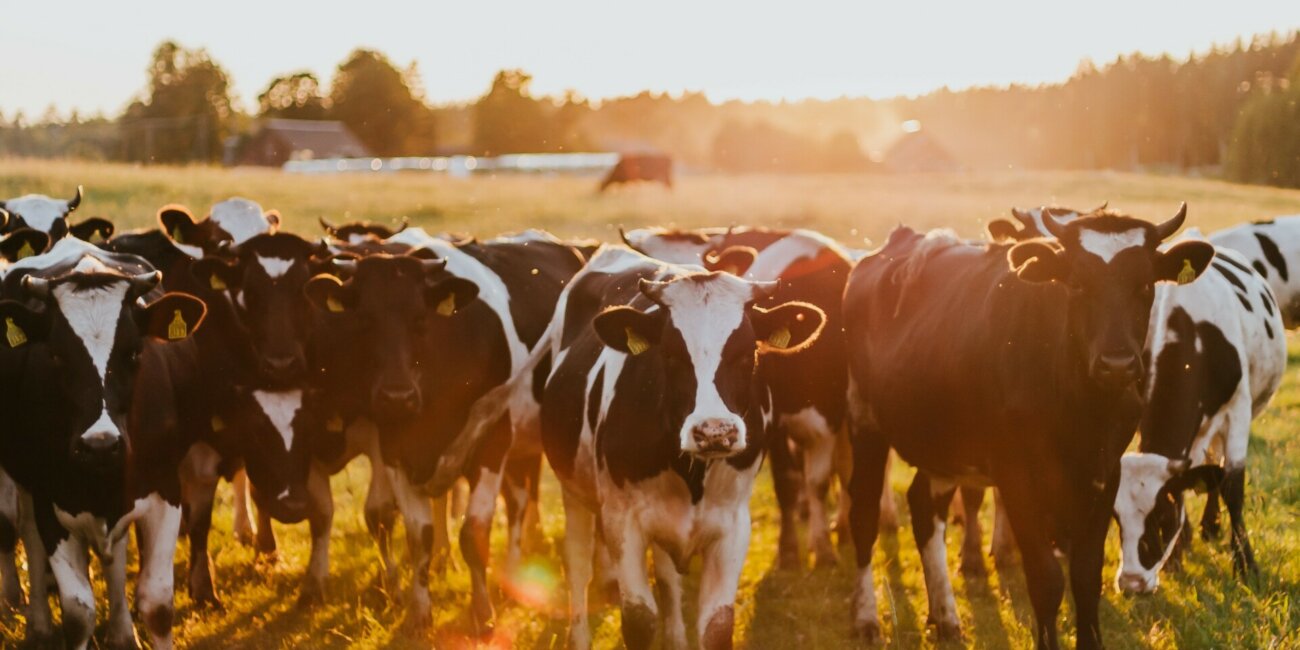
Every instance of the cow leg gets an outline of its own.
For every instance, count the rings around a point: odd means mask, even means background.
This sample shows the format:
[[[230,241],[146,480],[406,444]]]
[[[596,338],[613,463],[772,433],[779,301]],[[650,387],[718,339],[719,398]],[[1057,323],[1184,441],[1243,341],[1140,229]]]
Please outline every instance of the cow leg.
[[[535,483],[534,470],[540,470],[540,457],[530,456],[508,459],[502,482],[502,495],[506,504],[507,525],[506,561],[505,565],[506,575],[513,576],[521,563],[524,550],[528,513],[534,492],[531,485]]]
[[[1245,475],[1245,466],[1241,465],[1229,465],[1222,482],[1223,499],[1228,512],[1231,529],[1231,546],[1233,555],[1234,571],[1239,575],[1253,576],[1257,574],[1258,570],[1248,536],[1243,514]]]
[[[652,549],[656,582],[655,586],[656,600],[664,632],[662,647],[666,650],[684,650],[688,649],[682,605],[683,599],[682,576],[669,554],[656,544]]]
[[[703,556],[698,627],[700,650],[729,650],[733,647],[734,605],[740,576],[749,545],[751,530],[750,514],[747,505],[742,505],[735,514],[735,520],[722,536],[709,545]]]
[[[433,514],[429,499],[420,494],[410,483],[402,469],[390,468],[389,475],[395,499],[405,521],[409,555],[413,570],[410,610],[410,619],[416,628],[427,628],[432,621],[429,585],[430,560],[433,542]]]
[[[251,546],[254,541],[254,531],[249,511],[249,483],[245,469],[240,469],[235,472],[231,482],[233,494],[233,533],[237,541],[246,546]]]
[[[106,593],[109,605],[107,648],[115,649],[138,648],[139,644],[135,634],[129,603],[126,596],[127,572],[127,558],[129,551],[129,537],[124,535],[118,540],[112,543],[108,558],[102,558],[105,573]]]
[[[1041,490],[1028,475],[1028,470],[1019,470],[1008,480],[998,481],[1009,522],[1020,552],[1026,583],[1035,617],[1035,632],[1036,646],[1041,649],[1058,650],[1057,619],[1064,591],[1064,577],[1054,551],[1045,522],[1050,521],[1050,514],[1039,507],[1036,498]]]
[[[563,505],[565,513],[565,535],[563,549],[564,562],[569,591],[569,647],[573,650],[588,650],[592,644],[587,614],[588,610],[587,597],[593,571],[593,557],[595,549],[595,515],[565,489],[563,493]]]
[[[837,536],[837,541],[840,546],[849,546],[851,542],[850,523],[850,500],[847,487],[852,473],[852,450],[848,435],[847,426],[841,426],[836,436],[836,444],[833,458],[834,470],[839,482],[840,488],[836,518],[834,526]]]
[[[935,625],[938,639],[955,639],[960,637],[961,633],[952,586],[948,573],[945,537],[947,518],[949,507],[955,488],[951,485],[933,478],[921,470],[915,476],[907,494],[915,540],[921,554],[929,604],[928,625]]]
[[[78,650],[87,648],[95,623],[95,601],[89,574],[87,548],[82,541],[73,535],[60,540],[49,560],[59,588],[65,641],[67,647]]]
[[[809,512],[808,537],[814,553],[814,567],[834,567],[838,562],[838,557],[830,537],[829,521],[825,505],[831,476],[833,469],[833,459],[836,441],[832,431],[826,430],[811,430],[806,432],[803,452],[805,489],[808,495]]]
[[[274,560],[277,554],[278,548],[272,525],[271,515],[255,505],[254,509],[256,513],[257,520],[255,542],[254,546],[258,555],[263,555]]]
[[[803,567],[799,546],[798,528],[799,493],[802,480],[790,446],[792,443],[785,428],[778,425],[772,427],[769,449],[774,490],[779,508],[780,524],[778,543],[778,567],[785,570],[791,570]]]
[[[853,436],[853,472],[849,484],[852,513],[850,521],[857,562],[857,575],[852,604],[855,631],[867,642],[877,642],[881,636],[871,563],[875,544],[881,523],[881,495],[876,492],[883,487],[890,450],[879,433],[861,425],[854,425],[863,428]]]
[[[382,565],[382,580],[387,588],[395,589],[397,582],[397,568],[393,560],[391,549],[391,540],[396,521],[397,506],[388,472],[385,468],[380,451],[377,430],[372,426],[354,434],[355,425],[347,431],[348,438],[360,437],[355,444],[367,458],[370,471],[370,479],[364,507],[364,519],[368,530],[377,545]]]
[[[1221,534],[1220,511],[1220,488],[1217,486],[1207,491],[1206,502],[1200,524],[1202,540],[1209,542],[1218,540]]]
[[[1119,482],[1120,467],[1116,464],[1111,468],[1111,477],[1092,501],[1092,512],[1083,513],[1078,531],[1071,540],[1069,556],[1070,568],[1069,579],[1076,612],[1077,642],[1076,647],[1080,650],[1100,649],[1102,645],[1098,611],[1102,588],[1102,573],[1104,564],[1105,544]]]
[[[961,551],[961,571],[969,578],[980,578],[987,575],[982,555],[982,542],[983,532],[979,514],[985,495],[985,488],[972,488],[962,487],[960,493],[964,533],[963,543]]]
[[[221,607],[221,603],[215,592],[213,571],[208,551],[208,543],[215,493],[220,475],[218,471],[219,455],[213,448],[203,443],[197,443],[190,448],[182,461],[180,472],[183,499],[187,507],[189,520],[186,527],[190,541],[190,560],[188,584],[191,598],[197,605]]]
[[[451,557],[450,527],[448,523],[449,519],[451,495],[449,490],[448,494],[431,499],[434,531],[434,540],[432,549],[431,568],[440,575],[445,575]]]
[[[482,466],[472,486],[466,516],[460,531],[459,540],[462,556],[469,570],[471,579],[471,611],[475,628],[481,636],[491,635],[494,624],[494,612],[488,587],[487,572],[490,562],[490,538],[492,522],[495,514],[497,495],[500,491],[502,476],[500,472]]]
[[[157,496],[151,496],[152,502],[137,521],[136,530],[139,555],[139,573],[136,586],[136,605],[151,645],[156,650],[169,650],[172,646],[172,627],[174,616],[174,572],[173,565],[181,518],[181,507],[166,502]]]
[[[20,533],[20,521],[19,488],[8,474],[0,469],[0,570],[3,574],[0,578],[0,600],[6,606],[16,610],[22,608],[24,600],[16,559],[16,548]]]
[[[896,501],[894,492],[890,483],[890,477],[893,465],[893,454],[887,454],[882,479],[882,487],[880,495],[880,518],[879,529],[888,532],[896,532],[900,526],[898,518]]]
[[[995,488],[993,492],[994,496],[994,522],[991,543],[990,554],[994,559],[995,566],[1002,567],[1010,567],[1018,563],[1018,551],[1014,535],[1003,504],[1000,490]]]
[[[647,541],[644,534],[628,514],[624,512],[617,512],[612,516],[605,515],[600,518],[604,531],[604,539],[611,553],[619,586],[622,621],[622,634],[626,647],[630,650],[643,650],[651,647],[657,634],[658,620],[657,605],[649,585],[646,564]],[[605,506],[606,514],[612,509]]]
[[[308,608],[325,602],[325,585],[329,570],[329,545],[334,509],[328,474],[317,464],[313,463],[307,478],[308,495],[311,501],[309,520],[309,526],[311,534],[311,550],[309,562],[297,603],[299,608]]]
[[[29,596],[26,614],[25,640],[27,644],[36,647],[52,644],[54,635],[51,610],[49,604],[48,591],[50,583],[49,563],[44,544],[39,534],[35,520],[34,503],[29,493],[19,490],[19,523],[22,541],[27,558],[29,585]]]

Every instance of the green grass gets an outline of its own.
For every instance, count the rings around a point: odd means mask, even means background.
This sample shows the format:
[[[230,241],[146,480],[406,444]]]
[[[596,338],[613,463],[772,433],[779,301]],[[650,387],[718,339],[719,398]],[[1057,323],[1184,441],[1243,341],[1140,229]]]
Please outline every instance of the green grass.
[[[856,246],[866,237],[879,242],[897,222],[922,227],[951,226],[963,235],[978,235],[987,219],[1005,215],[1009,206],[1051,203],[1088,207],[1109,199],[1111,206],[1151,219],[1166,218],[1186,199],[1190,224],[1209,230],[1251,219],[1300,212],[1300,192],[1241,186],[1214,181],[1111,173],[1021,173],[931,176],[683,177],[672,193],[657,187],[631,187],[598,197],[593,178],[481,178],[465,181],[423,176],[289,177],[272,171],[152,168],[0,159],[0,197],[36,191],[68,196],[77,183],[87,186],[82,215],[106,215],[123,227],[150,226],[159,205],[183,202],[202,214],[212,202],[239,193],[282,211],[290,229],[315,234],[315,218],[392,220],[404,216],[427,228],[489,235],[505,230],[542,226],[565,236],[616,238],[618,225],[671,224],[690,226],[738,223],[814,227]],[[191,648],[371,647],[469,647],[468,574],[457,555],[444,576],[433,579],[436,624],[432,632],[418,633],[407,626],[401,600],[411,576],[392,594],[378,586],[379,563],[361,517],[368,467],[361,460],[333,479],[337,503],[328,604],[308,613],[295,609],[295,592],[309,549],[306,525],[277,526],[279,560],[258,559],[231,537],[230,492],[222,486],[211,543],[223,611],[195,609],[183,589],[188,543],[182,540],[177,558],[177,642]],[[1300,480],[1294,466],[1300,457],[1300,385],[1291,371],[1271,407],[1256,423],[1250,449],[1246,513],[1262,574],[1256,584],[1244,585],[1233,577],[1226,540],[1211,544],[1196,541],[1180,575],[1166,576],[1158,593],[1146,598],[1123,598],[1108,587],[1117,565],[1115,532],[1109,545],[1101,622],[1109,648],[1300,647]],[[740,645],[756,648],[832,648],[850,645],[851,553],[844,552],[840,568],[786,573],[775,568],[777,509],[765,472],[753,499],[754,535],[738,598],[736,635]],[[551,548],[530,558],[526,580],[544,596],[528,606],[498,599],[498,646],[563,647],[565,588],[557,551],[564,529],[556,484],[549,478],[543,486],[542,523]],[[1031,613],[1020,570],[992,571],[987,581],[967,582],[955,569],[961,530],[949,534],[950,559],[965,637],[949,647],[1012,648],[1029,646]],[[926,602],[919,560],[901,500],[904,528],[876,545],[876,584],[886,640],[899,648],[937,645],[924,628]],[[618,612],[602,603],[592,615],[597,647],[619,646]],[[0,645],[11,646],[21,637],[21,615],[0,613]],[[892,480],[901,497],[912,471],[899,463]],[[1072,616],[1067,597],[1061,633],[1072,636]],[[1293,366],[1300,362],[1299,341],[1293,343]],[[493,545],[501,553],[501,527]],[[1194,516],[1203,501],[1192,498]]]

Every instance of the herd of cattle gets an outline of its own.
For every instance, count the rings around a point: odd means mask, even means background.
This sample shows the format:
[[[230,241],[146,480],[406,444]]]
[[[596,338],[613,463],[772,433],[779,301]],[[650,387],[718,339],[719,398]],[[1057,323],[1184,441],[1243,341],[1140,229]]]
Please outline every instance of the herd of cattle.
[[[190,537],[188,588],[196,603],[219,602],[207,544],[217,481],[234,480],[236,534],[262,551],[275,550],[270,521],[308,522],[313,544],[299,599],[306,606],[325,598],[333,505],[328,478],[360,454],[374,467],[364,510],[385,580],[397,580],[389,539],[401,515],[411,561],[410,618],[431,621],[430,567],[447,542],[447,492],[463,477],[471,486],[458,544],[472,576],[471,620],[485,634],[495,621],[488,580],[490,530],[499,494],[507,508],[509,566],[534,526],[543,455],[562,484],[572,648],[590,647],[587,592],[595,576],[618,595],[627,647],[688,647],[681,578],[695,555],[702,558],[696,637],[703,648],[731,647],[737,585],[751,534],[749,500],[763,457],[769,457],[781,513],[779,562],[802,565],[797,526],[806,517],[810,548],[819,564],[836,560],[825,497],[836,475],[844,486],[838,524],[856,543],[858,574],[850,616],[866,641],[880,636],[871,560],[879,527],[896,525],[885,471],[892,451],[918,470],[906,495],[929,598],[929,621],[941,637],[961,634],[943,538],[958,489],[964,512],[963,571],[984,572],[977,512],[987,487],[997,490],[994,554],[1018,550],[1033,608],[1038,646],[1055,648],[1067,557],[1080,648],[1099,648],[1103,549],[1111,519],[1119,524],[1123,560],[1115,585],[1128,592],[1149,592],[1190,542],[1184,492],[1196,488],[1210,495],[1199,527],[1206,540],[1219,536],[1219,498],[1227,507],[1234,567],[1243,575],[1256,570],[1242,513],[1249,428],[1279,386],[1286,364],[1285,332],[1300,320],[1300,216],[1176,238],[1187,209],[1158,225],[1107,210],[1033,209],[989,224],[986,243],[899,227],[877,251],[853,251],[813,231],[752,228],[626,231],[621,245],[567,242],[537,231],[483,240],[361,223],[325,226],[327,236],[315,241],[279,230],[279,216],[244,198],[218,202],[202,220],[176,204],[160,209],[157,228],[118,234],[106,219],[73,220],[81,190],[69,201],[33,194],[0,203],[4,340],[0,342],[0,568],[5,602],[25,606],[28,641],[56,643],[46,590],[57,585],[67,646],[86,648],[96,623],[88,552],[100,557],[109,594],[108,647],[138,645],[125,588],[129,529],[135,524],[139,564],[135,610],[153,648],[172,646],[173,559],[180,534]],[[18,541],[26,548],[29,595],[23,593],[14,559]]]

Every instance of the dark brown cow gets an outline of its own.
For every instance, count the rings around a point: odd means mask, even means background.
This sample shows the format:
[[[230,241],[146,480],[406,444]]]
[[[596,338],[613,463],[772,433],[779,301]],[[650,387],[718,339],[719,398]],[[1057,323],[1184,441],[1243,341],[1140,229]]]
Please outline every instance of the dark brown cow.
[[[601,183],[599,190],[603,192],[612,185],[638,181],[650,181],[663,183],[668,188],[672,189],[672,160],[669,156],[661,154],[624,154]]]

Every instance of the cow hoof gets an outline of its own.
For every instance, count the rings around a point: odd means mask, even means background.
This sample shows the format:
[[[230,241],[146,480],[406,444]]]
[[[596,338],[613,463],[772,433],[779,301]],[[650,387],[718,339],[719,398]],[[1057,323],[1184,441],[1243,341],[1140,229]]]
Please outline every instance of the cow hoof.
[[[132,636],[127,638],[119,639],[107,639],[103,647],[107,650],[139,650],[140,645],[136,639]]]
[[[495,630],[494,617],[494,612],[490,603],[479,606],[471,605],[474,630],[480,639],[488,639],[493,635]]]
[[[778,543],[778,567],[780,570],[791,571],[802,569],[802,560],[801,562],[797,541],[789,542],[782,541]]]
[[[296,605],[299,610],[311,610],[324,603],[325,601],[324,589],[322,585],[313,581],[306,581],[301,587]]]
[[[224,610],[224,605],[210,587],[206,589],[196,590],[192,590],[191,595],[191,599],[196,607],[220,611]]]
[[[962,639],[961,626],[957,623],[947,622],[945,623],[940,623],[936,625],[936,640],[941,641],[954,641]]]
[[[871,622],[857,623],[855,631],[858,638],[863,644],[870,645],[878,644],[881,640],[881,632],[879,623],[872,621]]]
[[[246,547],[250,547],[254,546],[255,542],[254,536],[252,532],[247,530],[236,530],[234,533],[234,537],[239,544]]]
[[[1219,540],[1221,536],[1221,527],[1218,523],[1208,524],[1203,523],[1201,527],[1201,537],[1204,542],[1215,542]]]
[[[963,575],[968,579],[982,579],[987,578],[988,574],[987,569],[980,555],[976,554],[969,554],[962,559],[960,568]]]

